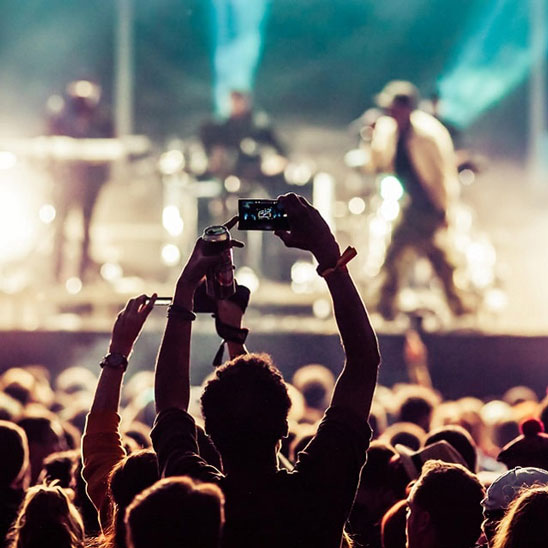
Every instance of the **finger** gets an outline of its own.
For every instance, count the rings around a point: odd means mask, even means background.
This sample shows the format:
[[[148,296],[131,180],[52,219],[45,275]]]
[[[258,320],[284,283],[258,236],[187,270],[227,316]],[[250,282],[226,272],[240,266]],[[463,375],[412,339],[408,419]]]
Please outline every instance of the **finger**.
[[[125,308],[125,312],[131,313],[134,309],[135,305],[135,298],[131,298],[127,303]]]
[[[242,242],[241,241],[232,239],[230,242],[231,247],[234,247],[241,248],[245,247],[245,244]]]
[[[276,230],[275,232],[274,230],[274,234],[281,239],[286,246],[290,247],[291,237],[291,233],[287,231]]]
[[[239,219],[238,215],[237,215],[233,217],[223,225],[228,229],[226,230],[229,230],[235,226]]]
[[[142,312],[144,313],[145,317],[146,318],[150,313],[154,307],[154,305],[158,296],[157,293],[153,293],[148,302],[143,307],[141,311]]]
[[[140,312],[144,311],[145,309],[150,307],[151,310],[154,304],[153,302],[151,307],[150,305],[152,298],[152,296],[149,300],[149,297],[145,294],[142,295],[137,298],[137,311]],[[157,294],[153,294],[153,296],[155,295]]]

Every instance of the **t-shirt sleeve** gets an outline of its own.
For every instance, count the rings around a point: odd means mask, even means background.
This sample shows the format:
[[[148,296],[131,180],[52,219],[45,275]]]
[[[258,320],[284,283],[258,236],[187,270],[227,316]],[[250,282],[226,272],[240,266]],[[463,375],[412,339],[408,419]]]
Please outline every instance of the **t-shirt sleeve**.
[[[165,410],[157,415],[151,434],[153,445],[158,457],[159,466],[162,477],[185,475],[204,482],[218,482],[222,476],[218,469],[208,464],[200,455],[197,440],[197,432],[195,422],[191,415],[182,410],[174,408]]]
[[[372,432],[367,422],[349,410],[331,406],[326,412],[318,428],[316,435],[299,455],[296,466],[296,470],[304,484],[315,490],[319,490],[335,504],[350,508],[359,482],[360,472],[366,460],[366,452],[368,448]]]

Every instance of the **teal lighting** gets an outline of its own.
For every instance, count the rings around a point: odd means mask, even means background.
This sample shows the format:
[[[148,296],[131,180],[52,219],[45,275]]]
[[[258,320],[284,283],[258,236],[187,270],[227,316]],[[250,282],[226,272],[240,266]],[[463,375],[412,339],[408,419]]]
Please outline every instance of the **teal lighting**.
[[[473,14],[461,44],[447,70],[439,80],[439,90],[442,101],[444,119],[458,127],[465,128],[475,121],[478,117],[506,96],[527,78],[531,66],[534,61],[530,43],[529,0],[487,0],[480,3],[479,13]],[[546,43],[540,53],[546,55]],[[544,15],[548,24],[548,14]]]
[[[264,26],[268,15],[271,0],[211,0],[213,15],[213,25],[214,47],[213,55],[214,77],[214,100],[216,113],[225,117],[229,111],[229,95],[231,90],[251,92],[253,88],[255,75],[262,51]]]

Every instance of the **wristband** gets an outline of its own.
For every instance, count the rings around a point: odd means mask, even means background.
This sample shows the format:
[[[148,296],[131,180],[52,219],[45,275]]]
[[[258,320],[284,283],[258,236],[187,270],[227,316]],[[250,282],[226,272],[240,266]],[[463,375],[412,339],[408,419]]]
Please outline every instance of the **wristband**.
[[[325,278],[331,274],[337,271],[347,271],[347,263],[351,261],[357,254],[356,249],[350,246],[348,246],[343,253],[339,258],[336,263],[334,267],[327,268],[323,270],[319,271],[319,265],[316,270],[319,276]]]
[[[107,354],[99,364],[101,368],[108,367],[106,368],[117,369],[125,372],[128,364],[128,360],[126,356],[120,353],[112,352]]]
[[[196,314],[189,310],[179,305],[175,304],[171,304],[168,308],[167,313],[167,317],[170,319],[179,319],[185,321],[194,321],[196,318]]]

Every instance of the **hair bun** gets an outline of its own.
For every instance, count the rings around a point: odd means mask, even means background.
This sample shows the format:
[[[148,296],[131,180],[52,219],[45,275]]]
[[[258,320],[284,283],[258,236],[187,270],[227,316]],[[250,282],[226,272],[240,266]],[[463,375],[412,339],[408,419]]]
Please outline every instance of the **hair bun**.
[[[523,435],[527,437],[534,436],[544,431],[543,424],[538,420],[533,418],[523,421],[520,426],[520,429]]]

